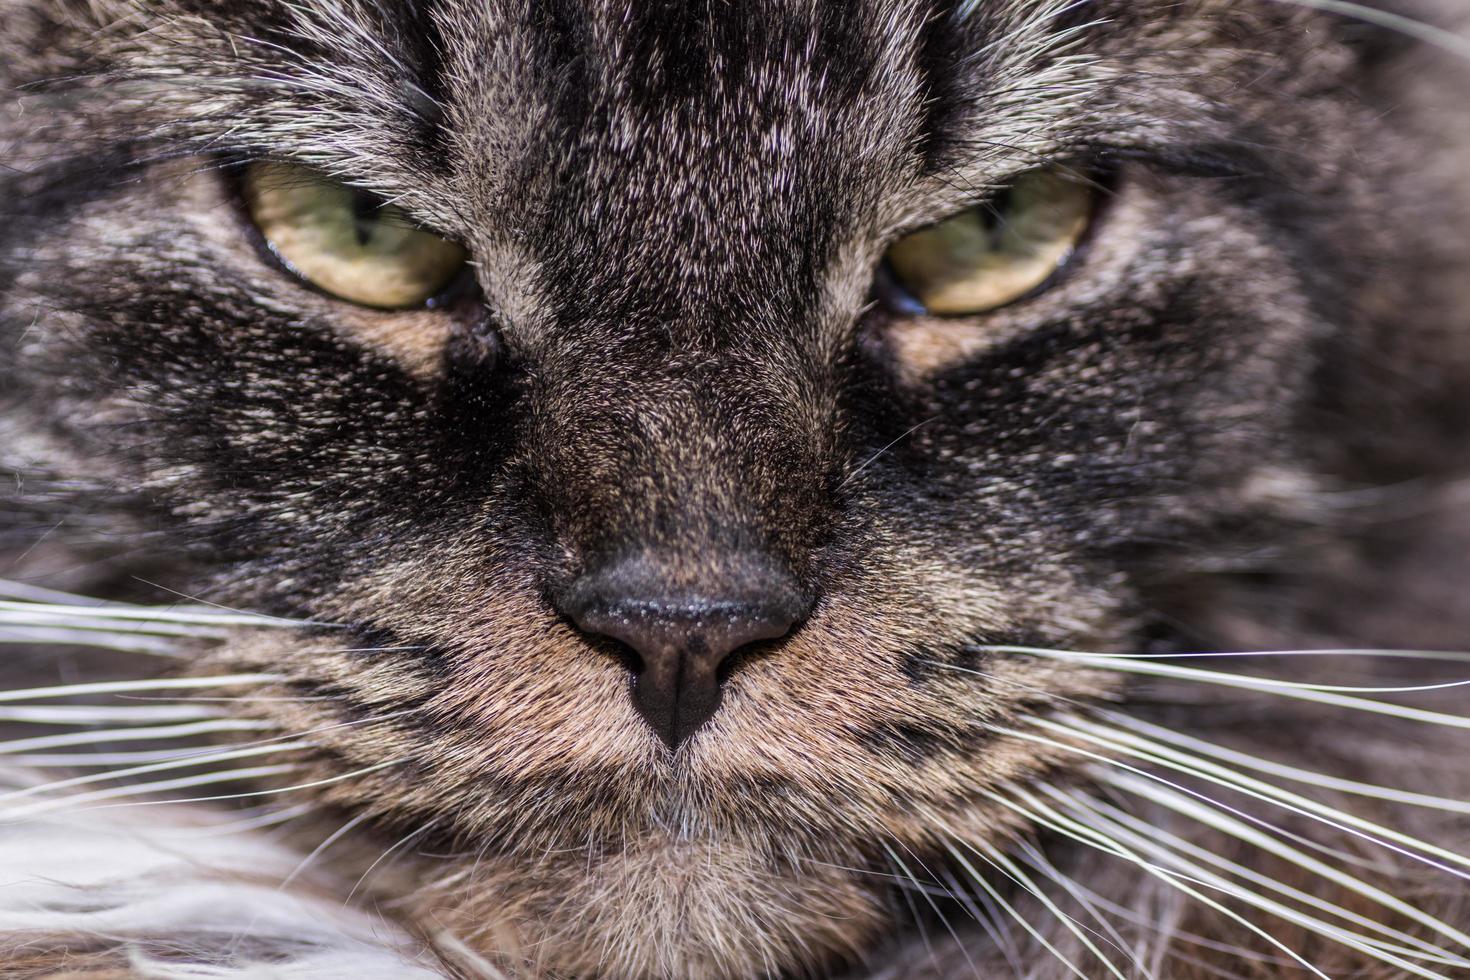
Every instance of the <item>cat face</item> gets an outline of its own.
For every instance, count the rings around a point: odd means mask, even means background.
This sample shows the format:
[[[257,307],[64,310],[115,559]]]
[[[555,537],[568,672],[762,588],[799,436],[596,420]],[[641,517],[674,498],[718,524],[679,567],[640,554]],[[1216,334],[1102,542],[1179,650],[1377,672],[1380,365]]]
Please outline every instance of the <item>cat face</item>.
[[[467,923],[508,919],[541,961],[565,971],[720,975],[823,962],[862,946],[896,913],[877,870],[1018,830],[988,794],[1013,780],[1075,769],[1074,756],[1005,733],[1057,704],[1120,696],[1117,681],[1003,648],[1132,649],[1158,635],[1159,583],[1184,574],[1222,533],[1281,533],[1282,500],[1312,485],[1314,460],[1301,435],[1325,397],[1316,382],[1335,345],[1354,344],[1363,261],[1394,234],[1364,191],[1374,159],[1349,174],[1336,164],[1375,122],[1344,89],[1355,55],[1298,11],[1265,3],[774,4],[722,11],[675,4],[159,3],[122,7],[93,34],[80,13],[22,4],[12,16],[16,81],[69,76],[33,89],[3,118],[24,195],[0,241],[15,420],[104,485],[144,491],[143,519],[220,600],[328,625],[295,641],[243,636],[216,658],[280,674],[283,701],[245,707],[317,736],[323,797],[397,830],[428,830],[478,858],[444,868],[440,915]],[[1041,175],[1059,175],[1090,200],[1044,281],[977,312],[925,302],[905,285],[895,244],[974,209],[997,208]],[[415,232],[460,246],[470,265],[431,297],[381,292],[377,274],[315,281],[251,205],[265,171],[392,205]]]

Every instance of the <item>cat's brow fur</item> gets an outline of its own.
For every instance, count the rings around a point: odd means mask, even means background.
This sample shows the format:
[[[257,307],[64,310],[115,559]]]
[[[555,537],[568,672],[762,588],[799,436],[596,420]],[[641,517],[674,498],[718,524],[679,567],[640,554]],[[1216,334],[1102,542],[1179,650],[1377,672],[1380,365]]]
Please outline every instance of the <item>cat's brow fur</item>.
[[[1450,70],[1403,40],[1273,0],[690,3],[306,0],[6,0],[0,7],[0,345],[0,459],[25,480],[0,531],[20,570],[74,588],[108,589],[138,570],[224,603],[341,626],[293,638],[247,635],[199,657],[198,670],[269,671],[283,678],[235,710],[317,735],[302,772],[329,815],[299,831],[306,850],[349,818],[363,817],[331,859],[350,883],[395,841],[420,840],[360,893],[448,962],[578,977],[737,977],[856,970],[887,977],[998,975],[1006,960],[979,928],[921,946],[910,905],[888,880],[895,859],[939,868],[949,840],[1003,845],[1028,831],[989,791],[1031,779],[1072,780],[1075,758],[995,731],[1059,706],[1143,697],[1110,675],[975,650],[1003,643],[1100,650],[1309,645],[1463,646],[1465,613],[1426,590],[1470,536],[1449,520],[1465,443],[1470,337],[1463,328],[1463,205],[1451,102],[1425,94]],[[730,677],[720,713],[674,756],[640,722],[618,657],[555,612],[555,600],[584,572],[622,554],[653,553],[667,582],[708,582],[754,548],[790,567],[814,613]],[[483,304],[407,314],[348,308],[260,260],[235,199],[234,168],[263,157],[307,164],[379,193],[473,253]],[[1043,163],[1074,167],[1104,182],[1111,199],[1085,256],[1049,292],[970,326],[902,322],[870,302],[874,268],[894,237],[960,209]],[[1276,977],[1233,923],[1172,905],[1163,888],[1058,847],[1057,858],[1094,891],[1156,914],[1169,978],[1208,974],[1168,954],[1173,933],[1219,938],[1219,963]],[[1372,738],[1372,727],[1262,706],[1260,745]],[[1414,516],[1391,525],[1333,491],[1419,480]],[[91,938],[78,976],[129,970],[126,948]],[[88,530],[37,546],[37,529],[80,513]],[[22,975],[45,977],[52,944],[31,937]],[[167,960],[171,935],[130,935]]]

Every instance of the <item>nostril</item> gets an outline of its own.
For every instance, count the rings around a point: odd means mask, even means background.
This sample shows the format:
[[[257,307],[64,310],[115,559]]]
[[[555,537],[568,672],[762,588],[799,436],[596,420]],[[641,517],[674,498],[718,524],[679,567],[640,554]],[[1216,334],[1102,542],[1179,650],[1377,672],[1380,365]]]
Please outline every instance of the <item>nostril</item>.
[[[654,731],[672,748],[676,748],[713,716],[720,704],[722,685],[738,664],[735,655],[751,645],[784,636],[805,616],[807,605],[791,576],[762,567],[753,575],[747,562],[742,574],[725,576],[719,591],[708,587],[698,592],[664,588],[646,559],[618,564],[577,581],[561,598],[558,606],[584,632],[613,639],[634,655],[632,689],[635,706]]]

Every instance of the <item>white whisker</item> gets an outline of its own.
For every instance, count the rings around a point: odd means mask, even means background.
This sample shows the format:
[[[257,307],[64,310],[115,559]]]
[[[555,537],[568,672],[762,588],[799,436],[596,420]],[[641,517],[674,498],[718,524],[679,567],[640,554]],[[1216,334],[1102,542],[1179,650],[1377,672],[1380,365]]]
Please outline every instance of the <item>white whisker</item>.
[[[1075,841],[1132,863],[1143,871],[1237,923],[1256,935],[1322,980],[1332,980],[1328,976],[1260,926],[1199,891],[1190,883],[1207,884],[1147,861],[1101,831],[1071,819],[1053,809],[1020,787],[1013,787],[1013,791],[1022,797],[1029,806],[1007,799],[999,794],[987,792],[988,797],[1024,817],[1037,826],[1045,826]]]
[[[0,756],[9,756],[17,753],[41,751],[71,746],[103,743],[185,738],[195,735],[232,731],[261,731],[277,728],[274,724],[262,721],[235,719],[222,719],[166,726],[97,730],[17,739],[0,743]],[[13,760],[4,759],[7,764]]]
[[[1275,855],[1435,931],[1469,950],[1470,941],[1458,930],[1367,883],[1343,873],[1273,839],[1246,824],[1177,793],[1128,776],[1118,776],[1109,784],[1117,786]],[[1144,836],[1149,836],[1196,860],[1210,864],[1313,907],[1420,949],[1402,951],[1406,955],[1428,954],[1429,958],[1447,965],[1470,967],[1470,962],[1424,940],[1270,878],[1151,825],[1126,812],[1080,793],[1063,794],[1058,790],[1050,790],[1054,798],[1064,799],[1074,806],[1083,806]]]
[[[1470,39],[1454,32],[1404,15],[1346,0],[1270,0],[1274,2],[1318,10],[1358,20],[1381,27],[1445,50],[1470,61]]]
[[[1142,675],[1195,681],[1358,710],[1429,724],[1458,729],[1470,729],[1470,717],[1426,710],[1380,701],[1350,696],[1325,686],[1256,678],[1243,675],[1131,659],[1104,654],[1076,653],[1040,648],[1007,647],[986,649],[1057,659],[1095,668]]]
[[[243,613],[203,608],[126,606],[77,606],[7,600],[0,600],[0,615],[10,615],[19,621],[26,617],[47,618],[77,622],[100,621],[125,621],[143,624],[189,624],[205,626],[245,626],[291,628],[318,627],[328,625],[280,618],[261,614]]]
[[[132,796],[147,795],[170,790],[222,782],[245,781],[276,775],[300,769],[301,765],[291,763],[244,768],[139,784],[130,784],[54,800],[41,801],[25,806],[0,811],[0,821],[22,820],[53,812],[83,809],[82,805]],[[154,803],[195,802],[192,800],[159,800]]]
[[[238,616],[246,617],[252,621],[267,620],[285,627],[306,627],[339,629],[344,628],[342,624],[273,616],[240,609],[204,599],[166,587],[158,583],[139,578],[140,582],[187,600],[194,605],[189,608],[192,613],[199,614]]]
[[[284,679],[281,675],[257,673],[199,677],[162,678],[146,680],[101,682],[0,691],[0,703],[139,691],[203,688],[275,682]]]
[[[1377,959],[1429,980],[1450,980],[1443,975],[1412,962],[1399,953],[1430,959],[1418,951],[1404,950],[1369,941],[1363,937],[1286,905],[1251,891],[1163,846],[1156,834],[1140,834],[1112,821],[1102,820],[1097,811],[1084,811],[1087,821],[1105,827],[1109,837],[1157,860],[1186,872],[1195,880],[1260,910],[1276,916]]]
[[[180,832],[199,837],[228,836],[247,833],[291,821],[319,808],[316,803],[304,803],[277,809],[271,809],[260,815],[240,820],[230,821],[199,828],[192,828]]]
[[[918,908],[913,899],[912,892],[924,893],[925,898],[937,913],[937,907],[923,884],[908,870],[885,841],[883,846],[891,866],[895,869],[894,877],[908,887],[900,889],[900,894],[909,908],[910,914],[930,961],[937,965],[934,948]]]
[[[1433,796],[1360,782],[1274,762],[1154,725],[1118,712],[1102,711],[1101,715],[1116,724],[1127,727],[1158,740],[1166,740],[1177,748],[1183,747],[1262,772],[1326,789],[1403,804],[1470,815],[1470,801]]]
[[[283,878],[278,888],[285,889],[318,857],[334,843],[368,819],[371,814],[367,811],[363,811],[350,819],[320,843],[308,854],[301,860],[291,872]]]
[[[43,769],[113,767],[113,766],[185,759],[192,757],[205,757],[218,750],[217,745],[184,749],[166,749],[127,751],[107,753],[59,753],[9,756],[4,761],[7,766]]]
[[[971,850],[998,870],[1009,877],[1042,904],[1067,930],[1073,934],[1094,957],[1100,961],[1109,972],[1120,980],[1127,980],[1114,963],[1102,953],[1073,918],[1066,913],[1011,860],[998,850],[987,846],[978,848],[966,845]]]
[[[1031,844],[1022,842],[1020,846],[1020,858],[1062,888],[1100,927],[1114,946],[1128,955],[1144,980],[1156,980],[1155,972],[1149,969],[1141,960],[1136,951],[1132,949],[1108,918],[1102,914],[1091,895],[1049,861],[1039,849]]]
[[[73,631],[78,634],[95,633],[114,633],[126,635],[152,635],[189,638],[220,638],[229,634],[222,624],[206,625],[140,618],[99,617],[89,612],[58,613],[50,611],[6,609],[6,603],[0,603],[0,627],[8,630],[56,628]]]
[[[299,741],[227,750],[167,760],[118,770],[112,770],[58,780],[0,794],[0,803],[46,793],[50,793],[103,781],[114,780],[183,768],[192,768],[206,763],[227,761],[295,750],[310,747],[311,743]]]
[[[983,890],[989,898],[1040,945],[1054,956],[1072,975],[1082,980],[1088,980],[1087,976],[1059,950],[1045,938],[1041,932],[1014,908],[953,844],[948,844],[947,848],[951,856],[967,874],[971,880]]]
[[[268,796],[339,783],[404,763],[406,759],[401,758],[376,764],[333,776],[287,786],[241,793],[179,799],[150,800],[107,805],[111,807],[134,807],[212,802]],[[303,768],[298,764],[287,764],[279,767],[261,767],[284,772]],[[244,778],[259,778],[254,775]]]
[[[1092,742],[1109,750],[1149,761],[1227,788],[1298,814],[1468,881],[1470,874],[1447,865],[1442,860],[1470,868],[1470,858],[1394,830],[1379,824],[1201,759],[1196,759],[1122,730],[1110,730],[1079,719],[1071,726],[1042,718],[1031,719],[1038,726]],[[1132,772],[1199,798],[1200,794],[1112,758],[1072,748],[1102,763]],[[1230,808],[1236,816],[1252,819],[1248,814]]]
[[[183,705],[127,706],[68,705],[64,706],[24,707],[0,707],[0,722],[10,722],[74,726],[81,725],[118,722],[127,723],[178,722],[208,719],[221,719],[225,717],[219,711],[199,706]]]
[[[411,841],[429,832],[441,821],[443,817],[436,817],[401,838],[385,850],[361,875],[344,900],[344,905],[350,902],[376,868],[391,855]],[[392,764],[396,764],[405,760],[395,760]]]
[[[82,646],[117,650],[123,652],[175,658],[182,656],[177,641],[166,637],[132,631],[123,633],[49,627],[0,627],[0,644],[33,646]]]

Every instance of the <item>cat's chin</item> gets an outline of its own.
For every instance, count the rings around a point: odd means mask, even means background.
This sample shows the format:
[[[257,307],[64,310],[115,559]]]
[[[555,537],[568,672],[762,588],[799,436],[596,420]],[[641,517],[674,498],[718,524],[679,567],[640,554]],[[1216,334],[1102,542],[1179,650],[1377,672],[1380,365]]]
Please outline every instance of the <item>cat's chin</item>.
[[[678,841],[653,835],[617,853],[593,860],[584,855],[547,855],[539,862],[481,857],[468,867],[429,865],[412,872],[434,882],[417,889],[413,919],[434,923],[475,952],[515,976],[662,978],[677,977],[728,978],[825,971],[860,954],[892,918],[881,878],[858,874],[824,860],[801,859],[800,867],[727,841]]]

